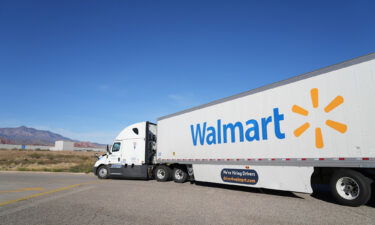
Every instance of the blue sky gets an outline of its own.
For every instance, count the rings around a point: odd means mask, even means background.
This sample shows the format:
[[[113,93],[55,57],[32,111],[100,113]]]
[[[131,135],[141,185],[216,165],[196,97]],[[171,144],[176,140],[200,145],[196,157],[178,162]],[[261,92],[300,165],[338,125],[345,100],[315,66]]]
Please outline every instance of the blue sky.
[[[81,1],[77,0],[65,1],[8,1],[0,0],[0,127],[14,127],[24,125],[41,129],[47,129],[75,139],[109,143],[123,127],[136,122],[149,120],[155,122],[158,117],[285,79],[303,73],[369,53],[375,51],[375,1],[175,1]]]

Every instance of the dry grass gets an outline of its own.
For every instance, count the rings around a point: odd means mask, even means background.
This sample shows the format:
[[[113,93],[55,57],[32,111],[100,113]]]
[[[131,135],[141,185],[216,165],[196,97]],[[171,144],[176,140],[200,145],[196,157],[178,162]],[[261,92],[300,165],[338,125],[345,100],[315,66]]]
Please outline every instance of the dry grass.
[[[95,152],[86,152],[64,151],[44,151],[22,150],[0,150],[0,170],[15,171],[39,171],[62,172],[83,172],[88,173],[92,171],[92,168],[96,160],[95,156]]]

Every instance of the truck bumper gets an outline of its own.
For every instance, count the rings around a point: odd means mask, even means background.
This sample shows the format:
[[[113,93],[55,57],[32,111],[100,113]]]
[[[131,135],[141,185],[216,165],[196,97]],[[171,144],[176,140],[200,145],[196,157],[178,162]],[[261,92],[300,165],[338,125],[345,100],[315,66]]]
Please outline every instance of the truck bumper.
[[[96,168],[94,165],[93,170],[94,175],[97,175],[97,166]]]

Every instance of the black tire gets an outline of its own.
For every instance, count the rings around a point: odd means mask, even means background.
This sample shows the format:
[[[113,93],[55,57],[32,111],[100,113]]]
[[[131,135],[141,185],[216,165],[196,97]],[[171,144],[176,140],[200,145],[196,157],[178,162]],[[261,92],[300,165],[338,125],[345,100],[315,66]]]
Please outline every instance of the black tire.
[[[188,173],[182,168],[177,167],[173,169],[173,174],[172,174],[174,182],[179,183],[183,183],[187,181],[188,177]]]
[[[168,167],[164,165],[160,165],[156,167],[154,177],[155,175],[155,179],[160,182],[165,182],[170,180],[171,174],[171,169]]]
[[[346,169],[342,169],[344,170],[339,170],[335,171],[331,178],[330,184],[331,192],[333,196],[338,203],[343,205],[357,207],[366,204],[369,200],[371,196],[371,186],[372,180],[366,177],[362,174],[354,170]]]
[[[104,165],[100,166],[97,170],[97,175],[99,179],[107,179],[109,175],[109,171],[107,166]]]

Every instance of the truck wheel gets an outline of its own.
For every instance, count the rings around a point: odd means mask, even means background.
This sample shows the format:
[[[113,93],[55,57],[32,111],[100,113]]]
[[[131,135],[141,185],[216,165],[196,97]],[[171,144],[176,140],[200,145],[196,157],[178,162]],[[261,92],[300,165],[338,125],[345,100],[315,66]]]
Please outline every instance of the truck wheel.
[[[336,199],[339,204],[350,206],[358,206],[366,204],[369,200],[371,196],[371,180],[360,173],[353,170],[346,169],[344,170],[339,170],[334,173],[331,178],[330,186],[332,195]]]
[[[107,179],[108,177],[108,170],[107,166],[102,165],[102,166],[99,167],[97,171],[97,175],[99,179]]]
[[[186,171],[180,168],[174,168],[173,171],[173,178],[174,182],[181,183],[183,183],[187,181],[188,177],[188,175]]]
[[[164,182],[169,180],[171,176],[171,172],[170,168],[164,165],[159,165],[155,170],[155,176],[156,180],[160,182]]]

